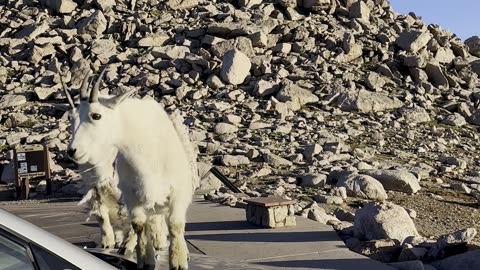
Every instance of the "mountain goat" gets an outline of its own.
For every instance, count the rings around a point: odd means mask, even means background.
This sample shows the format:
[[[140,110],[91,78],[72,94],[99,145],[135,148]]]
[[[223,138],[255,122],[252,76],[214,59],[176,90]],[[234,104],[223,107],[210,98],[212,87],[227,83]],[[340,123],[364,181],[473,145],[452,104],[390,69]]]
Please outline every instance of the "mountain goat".
[[[105,152],[105,159],[111,161],[104,164],[97,165],[88,163],[79,165],[79,169],[81,176],[89,190],[78,204],[79,205],[87,204],[89,210],[89,216],[95,216],[100,226],[101,234],[101,243],[103,248],[124,247],[125,251],[133,251],[137,243],[136,235],[129,220],[126,208],[122,201],[120,189],[118,187],[118,175],[115,170],[115,160],[118,152],[112,147],[110,150]],[[68,115],[72,135],[80,122],[78,111],[62,77],[60,77],[61,83],[71,109],[68,113]],[[153,238],[155,248],[160,249],[167,245],[166,225],[163,218],[158,220],[151,226],[161,226]],[[81,90],[81,103],[88,95],[87,76],[82,83]],[[125,240],[125,234],[128,236]]]
[[[192,168],[191,157],[185,146],[185,137],[181,136],[174,123],[160,104],[151,98],[142,100],[129,97],[135,92],[131,91],[115,96],[107,96],[99,97],[99,85],[106,69],[105,67],[100,74],[92,90],[89,95],[88,102],[82,102],[78,110],[80,122],[74,132],[68,147],[68,154],[78,164],[94,164],[101,165],[109,162],[105,157],[105,152],[112,148],[116,149],[118,153],[116,161],[119,178],[119,187],[122,193],[134,229],[137,235],[137,268],[155,268],[154,248],[151,237],[154,229],[147,223],[161,215],[165,215],[170,237],[169,252],[170,269],[188,269],[188,263],[189,253],[184,235],[187,210],[192,201],[194,189],[197,185],[197,178]]]

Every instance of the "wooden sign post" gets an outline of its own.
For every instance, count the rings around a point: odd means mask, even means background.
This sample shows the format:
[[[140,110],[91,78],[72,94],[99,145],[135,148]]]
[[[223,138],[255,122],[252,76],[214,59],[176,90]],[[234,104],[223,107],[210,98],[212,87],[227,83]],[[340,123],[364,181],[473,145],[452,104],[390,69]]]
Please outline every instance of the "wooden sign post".
[[[38,178],[44,178],[47,183],[47,194],[51,194],[51,178],[49,159],[49,152],[46,145],[36,145],[20,146],[14,149],[14,156],[16,187],[16,199],[29,199],[30,180]]]

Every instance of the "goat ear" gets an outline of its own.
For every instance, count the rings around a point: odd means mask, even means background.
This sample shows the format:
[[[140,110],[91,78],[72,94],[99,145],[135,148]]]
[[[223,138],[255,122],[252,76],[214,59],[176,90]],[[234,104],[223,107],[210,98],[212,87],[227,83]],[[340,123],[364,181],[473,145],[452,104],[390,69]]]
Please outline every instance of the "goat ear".
[[[137,91],[137,89],[133,89],[116,96],[115,96],[111,98],[107,99],[104,100],[104,105],[111,109],[113,109],[120,104],[126,99],[132,95]]]

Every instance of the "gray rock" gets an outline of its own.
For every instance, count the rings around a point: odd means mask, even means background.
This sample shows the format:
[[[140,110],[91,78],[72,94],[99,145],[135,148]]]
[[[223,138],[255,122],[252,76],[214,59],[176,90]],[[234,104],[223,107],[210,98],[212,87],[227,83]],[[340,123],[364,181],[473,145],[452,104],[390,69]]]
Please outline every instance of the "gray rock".
[[[60,188],[57,192],[71,195],[82,195],[81,190],[82,190],[82,186],[80,184],[74,183],[70,183],[72,184],[68,184]]]
[[[347,190],[345,187],[334,187],[331,189],[331,193],[334,197],[335,196],[342,198],[344,200],[348,199]]]
[[[109,62],[111,57],[117,53],[116,45],[114,41],[111,39],[97,39],[92,42],[91,52],[96,55],[97,59],[98,59],[104,64],[108,63]]]
[[[327,224],[330,221],[339,221],[337,218],[331,215],[327,214],[325,210],[317,205],[318,204],[313,204],[312,207],[307,208],[302,211],[306,217],[310,219],[318,222],[323,224]]]
[[[425,71],[433,85],[437,87],[443,86],[444,87],[448,87],[449,83],[444,71],[442,67],[439,63],[432,62],[428,62],[426,66]]]
[[[254,93],[256,96],[265,97],[274,94],[278,92],[280,88],[278,85],[275,85],[271,82],[262,79],[255,83]]]
[[[431,120],[430,116],[427,111],[423,108],[418,106],[413,106],[415,107],[405,108],[399,111],[401,112],[401,113],[406,122],[411,123],[421,123],[430,122]]]
[[[429,42],[432,37],[432,35],[428,32],[417,31],[405,30],[399,36],[396,41],[396,44],[401,48],[409,51],[415,53],[426,46]]]
[[[222,158],[222,163],[226,166],[235,166],[246,165],[250,164],[250,160],[245,156],[239,155],[234,156],[232,155],[224,155]]]
[[[222,116],[222,120],[227,123],[232,124],[237,126],[241,123],[242,119],[241,117],[236,115],[230,114],[228,115],[226,115]]]
[[[35,189],[35,192],[41,193],[45,193],[47,189],[47,184],[46,180],[41,180],[43,181],[40,181],[37,185]]]
[[[280,90],[275,97],[279,101],[292,104],[292,110],[298,110],[304,105],[310,103],[316,103],[320,100],[317,96],[310,91],[297,85],[287,79],[283,84],[283,86]]]
[[[187,53],[190,53],[190,49],[188,47],[184,46],[170,45],[165,45],[167,46],[157,47],[153,48],[152,52],[152,56],[159,57],[171,60],[179,59],[183,59]]]
[[[29,117],[21,113],[11,113],[8,115],[8,119],[4,122],[5,127],[9,128],[13,128],[21,126],[25,123],[30,122],[31,120]]]
[[[4,109],[16,107],[26,103],[27,101],[25,96],[21,95],[20,95],[6,94],[8,95],[3,95],[1,99],[0,100],[0,109]]]
[[[287,16],[290,20],[294,21],[298,21],[304,19],[305,17],[305,16],[299,13],[296,9],[289,7],[287,7],[286,10]]]
[[[284,7],[287,8],[296,8],[297,6],[297,1],[295,0],[279,0],[279,4]]]
[[[390,110],[399,108],[403,106],[403,102],[395,97],[393,99],[382,93],[371,92],[363,89],[358,91],[354,90],[343,93],[339,96],[335,103],[341,110],[349,112],[350,111],[358,111],[363,113],[376,112],[381,112],[386,110]]]
[[[438,49],[435,55],[435,59],[440,63],[444,64],[448,64],[452,63],[455,58],[455,55],[451,49],[442,47]]]
[[[346,54],[340,54],[337,59],[339,62],[346,63],[350,62],[354,60],[355,60],[363,55],[363,47],[355,41],[355,38],[353,34],[349,32],[344,33],[343,42],[343,49],[345,53]]]
[[[225,134],[234,133],[238,131],[238,127],[234,125],[226,123],[218,123],[215,125],[214,132],[217,134]]]
[[[422,69],[416,68],[410,68],[409,71],[411,76],[415,83],[421,83],[427,81],[428,81],[428,76],[426,72]]]
[[[303,8],[310,9],[314,9],[321,8],[322,10],[326,10],[330,7],[334,8],[334,5],[331,0],[303,0],[302,3]],[[330,12],[329,14],[331,14]]]
[[[392,263],[387,264],[390,266],[391,266],[396,269],[401,270],[424,270],[424,267],[422,261],[418,260],[414,260],[410,261],[407,261]]]
[[[138,47],[160,47],[166,45],[166,43],[170,40],[170,36],[162,32],[160,33],[155,33],[140,39],[137,44]]]
[[[432,265],[439,270],[478,270],[478,266],[480,265],[480,248],[475,250],[469,251],[461,254],[449,257],[440,261],[433,262]]]
[[[219,77],[215,75],[213,75],[209,77],[206,82],[209,87],[213,89],[220,89],[224,87],[225,86]]]
[[[383,186],[379,181],[372,177],[367,175],[355,175],[345,178],[339,179],[336,185],[338,187],[345,187],[347,191],[347,195],[351,197],[355,197],[380,201],[386,200],[388,197],[385,190]]]
[[[384,85],[385,85],[386,81],[381,75],[375,72],[370,72],[367,77],[365,82],[370,89],[373,90],[381,90]]]
[[[99,35],[106,31],[107,27],[107,21],[104,15],[100,10],[95,10],[89,17],[84,19],[80,21],[77,27],[79,35],[80,34]]]
[[[472,242],[477,234],[477,230],[474,228],[468,228],[461,230],[457,231],[451,234],[440,236],[437,241],[436,245],[429,250],[428,255],[431,258],[440,258],[445,256],[445,248],[452,247],[469,244]]]
[[[307,161],[312,161],[314,156],[320,154],[323,150],[321,145],[317,144],[311,144],[313,145],[308,145],[302,154]]]
[[[292,45],[291,43],[287,43],[283,42],[281,43],[277,43],[277,44],[273,49],[272,47],[272,51],[281,53],[285,53],[285,54],[289,53],[292,49]]]
[[[222,62],[222,66],[220,74],[223,81],[227,82],[227,83],[235,85],[242,84],[249,73],[251,67],[251,63],[248,57],[244,53],[240,51],[235,49],[236,50],[231,50],[226,53],[223,57]]]
[[[414,219],[416,219],[417,215],[417,212],[413,209],[406,209],[406,210],[411,218]]]
[[[379,181],[383,186],[387,190],[391,190],[395,191],[404,192],[408,194],[413,194],[417,192],[421,189],[418,179],[414,175],[408,171],[404,170],[374,170],[372,171],[368,171],[363,174],[365,174],[373,177]]]
[[[64,14],[69,14],[77,7],[77,3],[71,0],[46,0],[45,2],[46,6],[54,10],[59,13]]]
[[[467,45],[469,49],[469,53],[475,56],[480,57],[480,38],[477,36],[473,36],[465,40],[465,45]]]
[[[417,236],[419,235],[412,220],[409,216],[405,209],[390,202],[386,202],[382,203],[368,203],[362,208],[356,211],[354,226],[355,237],[362,239],[372,240],[379,239],[391,239],[398,240],[401,244],[407,238],[413,236]]]
[[[300,185],[303,187],[323,187],[325,184],[327,180],[327,176],[323,174],[318,174],[314,175],[306,175],[301,177]]]
[[[195,7],[199,4],[199,0],[168,0],[167,2],[167,6],[172,9],[175,10],[187,10],[191,9]]]
[[[56,52],[54,45],[49,43],[41,46],[33,46],[32,50],[30,52],[29,57],[29,61],[34,64],[39,64],[42,59],[55,54]]]
[[[320,203],[324,203],[332,205],[342,205],[344,202],[343,198],[339,197],[339,196],[321,195],[314,195],[313,198],[316,202]]]
[[[467,161],[464,159],[456,157],[444,157],[440,159],[442,162],[450,165],[454,165],[462,169],[466,169],[467,167]],[[474,181],[473,183],[475,183]]]
[[[35,87],[34,91],[37,96],[39,100],[48,100],[57,90],[53,88],[49,87],[50,88],[44,87]]]
[[[1,175],[1,181],[7,183],[15,183],[15,170],[14,163],[12,162],[8,164],[4,167],[4,168]]]
[[[263,155],[263,159],[265,162],[273,167],[279,167],[288,166],[292,166],[293,164],[292,162],[275,154],[271,153],[267,153]]]
[[[110,11],[112,7],[116,4],[115,0],[94,0],[95,4],[104,12]]]
[[[50,28],[47,22],[43,21],[43,22],[38,24],[36,23],[27,25],[20,31],[14,36],[17,38],[24,38],[27,40],[32,40],[36,38],[38,36],[48,31]]]
[[[429,58],[429,55],[425,53],[421,53],[419,54],[409,55],[404,57],[403,62],[403,63],[406,67],[415,68],[425,68]]]
[[[209,171],[212,167],[212,166],[206,163],[202,162],[198,162],[198,167],[200,179],[200,186],[199,184],[198,190],[203,191],[219,190],[222,186],[222,182],[211,173],[209,173]]]
[[[457,113],[455,113],[446,117],[442,122],[442,123],[447,125],[460,127],[466,125],[467,123],[464,117],[461,115]]]
[[[350,18],[357,18],[368,22],[370,18],[370,10],[366,3],[364,1],[360,0],[358,0],[351,5],[349,10]]]
[[[9,146],[14,146],[18,145],[21,141],[23,139],[29,136],[29,133],[25,132],[14,132],[16,133],[12,133],[8,135],[7,134],[6,141]]]
[[[480,110],[475,110],[471,116],[469,117],[468,122],[474,125],[476,125],[480,126]]]
[[[263,32],[264,31],[258,31],[260,32],[256,32],[248,36],[252,43],[252,46],[257,47],[264,48],[268,46],[268,35]]]
[[[355,214],[346,210],[339,208],[335,211],[335,215],[339,220],[344,221],[351,222],[353,223],[355,219]]]

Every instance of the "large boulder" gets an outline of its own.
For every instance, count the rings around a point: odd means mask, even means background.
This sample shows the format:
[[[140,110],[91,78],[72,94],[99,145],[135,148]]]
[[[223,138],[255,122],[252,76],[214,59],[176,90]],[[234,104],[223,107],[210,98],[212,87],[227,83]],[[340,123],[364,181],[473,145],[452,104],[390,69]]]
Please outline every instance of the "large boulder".
[[[395,109],[397,109],[403,106],[403,102],[395,97],[393,99],[382,93],[372,92],[363,89],[358,91],[354,90],[350,91],[340,94],[338,98],[335,103],[341,110],[346,111],[357,111],[362,113],[379,112]]]
[[[480,265],[480,249],[470,251],[462,254],[449,257],[440,261],[437,261],[431,264],[439,270],[478,270]]]
[[[480,37],[476,36],[473,36],[465,40],[465,46],[466,44],[469,49],[469,52],[473,55],[480,57]]]
[[[317,96],[310,91],[304,88],[297,85],[291,81],[287,80],[283,82],[283,86],[277,94],[276,99],[282,102],[289,103],[293,104],[292,108],[296,109],[300,109],[304,105],[310,103],[317,103],[319,100],[318,96]]]
[[[407,123],[421,123],[430,122],[431,120],[430,116],[426,110],[422,107],[416,106],[414,107],[401,109],[400,112]]]
[[[365,174],[373,177],[379,181],[387,191],[388,190],[403,192],[409,194],[413,194],[417,192],[421,189],[418,179],[413,174],[406,170],[399,169],[397,170],[374,170],[365,172]]]
[[[407,211],[402,207],[390,202],[385,202],[383,203],[368,203],[362,208],[356,211],[354,226],[354,231],[355,237],[366,240],[387,239],[397,240],[402,244],[407,237],[419,235],[413,222]]]
[[[384,188],[380,182],[374,178],[370,176],[366,175],[355,175],[345,178],[339,179],[336,185],[338,187],[345,187],[347,191],[347,195],[350,197],[355,197],[380,201],[386,200],[388,197]]]
[[[250,59],[242,52],[239,50],[235,49],[229,51],[225,53],[222,60],[221,77],[227,83],[235,85],[242,84],[248,75],[250,71],[251,65]]]
[[[77,3],[71,0],[46,0],[45,3],[47,7],[52,9],[59,13],[63,14],[67,14],[72,13],[75,8],[77,7]]]
[[[417,31],[405,30],[405,31],[401,33],[396,41],[396,44],[402,49],[411,52],[415,53],[426,46],[429,42],[432,37],[432,35],[428,32]]]
[[[12,108],[23,104],[27,102],[27,100],[25,96],[21,95],[6,94],[5,96],[4,94],[0,100],[0,109]]]
[[[80,34],[100,35],[101,34],[106,31],[107,27],[107,20],[104,15],[100,10],[97,10],[94,12],[88,17],[79,22],[77,26],[78,32]]]

